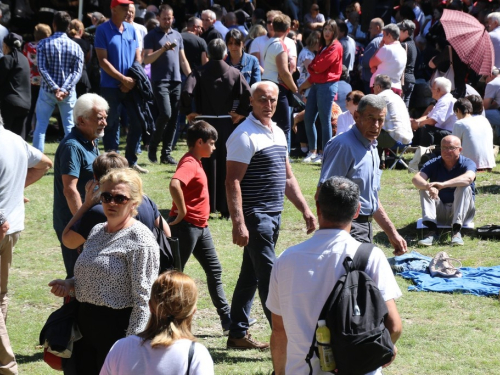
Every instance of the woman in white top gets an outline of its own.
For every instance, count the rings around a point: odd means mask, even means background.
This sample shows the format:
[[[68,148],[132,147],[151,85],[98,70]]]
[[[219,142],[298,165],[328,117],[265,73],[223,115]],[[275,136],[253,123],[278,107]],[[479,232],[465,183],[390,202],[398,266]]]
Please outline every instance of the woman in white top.
[[[99,374],[107,354],[114,343],[121,338],[143,331],[148,321],[149,315],[148,303],[152,284],[158,275],[159,263],[159,247],[150,229],[133,217],[137,214],[136,209],[143,199],[142,182],[137,172],[131,169],[113,169],[100,179],[100,197],[107,222],[98,224],[93,228],[75,265],[74,278],[65,280],[54,280],[49,283],[54,294],[61,297],[74,296],[79,303],[77,324],[83,337],[74,343],[74,353],[78,375],[95,375]],[[89,194],[96,185],[95,181],[85,186]]]
[[[407,58],[407,54],[399,41],[400,30],[398,26],[394,24],[388,24],[383,29],[383,36],[378,49],[369,62],[370,67],[372,72],[372,76],[370,82],[370,87],[373,88],[374,80],[376,76],[382,74],[390,77],[392,85],[391,89],[397,94],[401,96],[402,90],[401,80],[406,66]]]
[[[356,110],[361,99],[364,95],[364,93],[358,90],[354,90],[347,94],[346,99],[346,106],[347,110],[338,116],[337,121],[337,131],[336,135],[343,133],[350,129],[355,123],[353,115]]]
[[[113,346],[106,359],[100,375],[203,375],[214,375],[214,368],[212,358],[204,346],[195,342],[195,338],[191,332],[192,319],[195,312],[198,293],[195,282],[188,276],[178,271],[169,271],[160,275],[154,283],[151,292],[151,298],[149,302],[151,317],[145,330],[136,336],[130,336],[120,340]]]

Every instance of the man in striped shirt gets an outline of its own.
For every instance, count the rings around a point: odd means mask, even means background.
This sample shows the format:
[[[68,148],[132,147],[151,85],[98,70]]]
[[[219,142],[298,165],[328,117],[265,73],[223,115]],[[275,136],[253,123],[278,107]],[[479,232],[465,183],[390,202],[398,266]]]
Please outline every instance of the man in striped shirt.
[[[77,99],[75,87],[81,76],[84,62],[84,55],[80,46],[69,38],[66,33],[71,20],[70,15],[66,12],[60,11],[55,13],[53,23],[54,35],[39,42],[37,49],[37,55],[38,69],[42,78],[40,91],[36,106],[36,113],[37,121],[33,139],[33,146],[43,152],[45,139],[45,135],[49,120],[56,105],[59,109],[65,134],[67,136],[74,125],[73,118],[73,108]]]
[[[266,349],[270,344],[257,342],[248,334],[250,309],[257,287],[266,317],[271,325],[271,313],[264,304],[267,299],[271,271],[275,257],[274,248],[278,238],[285,194],[303,215],[306,225],[308,234],[316,229],[316,218],[308,207],[291,169],[287,156],[287,141],[283,132],[271,119],[276,109],[278,94],[278,85],[269,81],[261,81],[251,86],[253,112],[236,128],[227,141],[227,166],[226,191],[229,210],[233,225],[233,243],[244,248],[243,260],[239,277],[233,296],[231,310],[231,318],[232,322],[226,348],[235,349]]]

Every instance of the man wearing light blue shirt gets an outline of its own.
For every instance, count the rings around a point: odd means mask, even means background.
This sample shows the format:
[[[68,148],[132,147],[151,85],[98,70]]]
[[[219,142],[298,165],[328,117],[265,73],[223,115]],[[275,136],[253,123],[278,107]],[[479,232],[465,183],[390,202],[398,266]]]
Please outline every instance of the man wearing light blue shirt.
[[[318,188],[329,178],[333,176],[341,176],[349,178],[359,186],[361,207],[360,214],[352,223],[351,234],[355,239],[361,242],[372,242],[372,219],[376,221],[388,237],[395,250],[393,254],[400,255],[406,252],[406,242],[399,234],[381,204],[378,195],[380,188],[381,172],[379,168],[380,161],[377,151],[377,139],[382,129],[386,115],[386,104],[383,98],[371,94],[362,98],[358,105],[358,109],[354,113],[356,125],[346,132],[332,139],[327,143],[323,155],[323,163]]]
[[[364,93],[366,94],[370,93],[370,81],[372,74],[369,64],[370,59],[374,56],[378,49],[383,35],[382,30],[384,26],[384,21],[380,18],[375,18],[370,22],[369,31],[371,40],[365,48],[364,51],[361,63],[362,63],[362,78],[364,85]]]

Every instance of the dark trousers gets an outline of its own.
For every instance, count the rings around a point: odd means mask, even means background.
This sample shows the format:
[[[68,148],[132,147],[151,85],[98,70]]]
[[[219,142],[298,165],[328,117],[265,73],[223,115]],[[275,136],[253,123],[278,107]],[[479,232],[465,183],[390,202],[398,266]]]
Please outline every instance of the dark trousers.
[[[64,265],[66,270],[67,275],[66,278],[72,278],[74,275],[74,267],[79,254],[77,249],[70,249],[64,246],[61,241],[61,247]]]
[[[225,295],[222,282],[222,269],[212,238],[209,227],[198,227],[183,220],[179,223],[170,227],[172,236],[179,239],[179,245],[182,269],[183,269],[192,253],[204,270],[206,275],[208,289],[212,302],[222,320],[230,315],[230,308]]]
[[[33,122],[33,117],[35,113],[36,104],[37,102],[40,90],[40,86],[38,85],[31,85],[31,106],[28,115],[26,123],[26,131],[31,131]]]
[[[140,142],[144,122],[140,120],[137,113],[137,106],[134,101],[131,93],[123,93],[120,89],[116,88],[101,87],[101,96],[108,102],[109,106],[107,125],[105,129],[105,134],[103,140],[105,151],[118,150],[119,145],[120,125],[118,119],[120,115],[119,111],[120,103],[125,107],[129,120],[129,130],[127,134],[125,156],[131,168],[136,164],[138,159],[136,153],[137,148]]]
[[[276,122],[277,126],[281,128],[285,134],[286,139],[289,140],[290,125],[290,121],[289,102],[287,96],[288,90],[281,85],[278,85],[279,89],[278,98],[277,103],[276,110],[272,118],[272,121]]]
[[[244,248],[243,255],[243,259],[240,272],[233,296],[231,308],[231,316],[232,322],[230,332],[231,336],[237,338],[244,336],[249,327],[249,316],[255,293],[258,288],[260,298],[264,312],[271,326],[271,313],[266,306],[266,302],[269,290],[270,277],[275,258],[275,248],[279,235],[279,231],[281,220],[281,215],[278,211],[274,213],[254,213],[249,215],[245,215],[245,223],[249,233],[249,244]]]
[[[0,107],[1,115],[3,119],[5,129],[9,130],[25,139],[27,134],[26,129],[27,118],[29,113],[29,109],[24,108],[12,105],[6,102],[2,102]]]
[[[405,103],[407,108],[409,108],[410,101],[411,97],[415,84],[413,83],[405,82],[405,85],[404,83],[402,91],[403,95],[403,99]]]
[[[372,222],[362,221],[358,221],[355,219],[352,221],[350,234],[353,238],[362,243],[371,243],[373,239],[372,226]]]
[[[101,369],[104,363],[106,357],[113,344],[118,340],[125,337],[129,322],[132,308],[117,309],[85,303],[80,303],[78,314],[78,326],[83,337],[74,343],[74,350],[76,362],[77,374],[82,375],[99,375]],[[102,280],[98,281],[95,282],[106,282]]]
[[[155,150],[158,146],[161,141],[162,143],[162,156],[171,155],[177,124],[178,111],[181,91],[181,82],[167,81],[159,81],[153,83],[153,89],[159,113],[155,125],[156,129],[150,141],[150,146]]]
[[[436,145],[440,147],[442,139],[446,136],[451,134],[451,132],[447,130],[438,128],[434,126],[425,125],[417,130],[415,133],[414,141],[417,137],[418,143],[417,144],[424,147],[428,147],[432,145]]]

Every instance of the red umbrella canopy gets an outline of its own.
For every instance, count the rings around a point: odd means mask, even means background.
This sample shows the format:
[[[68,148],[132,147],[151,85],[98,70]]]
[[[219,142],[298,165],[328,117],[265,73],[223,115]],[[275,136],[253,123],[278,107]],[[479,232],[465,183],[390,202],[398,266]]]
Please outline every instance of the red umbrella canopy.
[[[466,13],[458,11],[445,9],[440,21],[443,26],[447,39],[462,61],[480,75],[490,75],[494,64],[494,49],[488,33],[485,27],[474,17]]]

